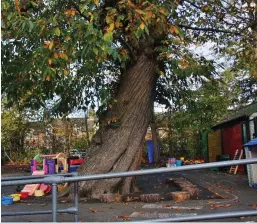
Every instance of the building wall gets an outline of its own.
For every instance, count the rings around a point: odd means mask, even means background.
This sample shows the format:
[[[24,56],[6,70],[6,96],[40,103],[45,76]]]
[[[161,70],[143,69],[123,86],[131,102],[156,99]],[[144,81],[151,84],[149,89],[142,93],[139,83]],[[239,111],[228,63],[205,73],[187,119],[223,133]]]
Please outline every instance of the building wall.
[[[241,123],[228,128],[226,128],[222,130],[223,151],[223,154],[227,154],[230,155],[230,158],[233,159],[235,154],[236,150],[239,150],[239,152],[243,149],[242,132],[242,128]],[[242,165],[240,165],[238,169],[239,172],[244,173],[245,173],[244,166]]]

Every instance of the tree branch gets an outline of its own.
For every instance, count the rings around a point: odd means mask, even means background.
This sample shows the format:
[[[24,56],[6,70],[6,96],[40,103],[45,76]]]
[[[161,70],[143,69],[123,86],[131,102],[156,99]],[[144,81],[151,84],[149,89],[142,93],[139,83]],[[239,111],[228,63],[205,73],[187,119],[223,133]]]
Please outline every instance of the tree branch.
[[[188,29],[200,31],[213,32],[226,33],[238,35],[242,35],[238,32],[235,32],[227,30],[223,30],[210,28],[207,28],[193,27],[181,24],[179,24],[178,27]]]
[[[186,2],[191,5],[198,9],[200,9],[202,8],[198,6],[194,3],[188,0],[184,0],[184,2]]]
[[[127,49],[131,55],[134,61],[136,61],[136,56],[133,50],[129,44],[121,37],[118,38],[118,39],[122,45],[126,48],[127,48]]]
[[[89,20],[89,18],[82,13],[77,5],[71,0],[70,3],[76,10],[79,14],[80,16],[87,20]]]

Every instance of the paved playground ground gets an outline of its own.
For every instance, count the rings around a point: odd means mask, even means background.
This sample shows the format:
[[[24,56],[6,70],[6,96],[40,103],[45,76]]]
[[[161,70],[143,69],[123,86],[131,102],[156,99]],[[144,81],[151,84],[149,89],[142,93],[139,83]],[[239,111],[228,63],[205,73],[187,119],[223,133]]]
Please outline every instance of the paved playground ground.
[[[94,200],[90,201],[81,199],[79,206],[79,221],[84,222],[103,222],[148,220],[152,219],[192,215],[196,215],[212,213],[238,211],[249,210],[253,210],[257,208],[257,190],[249,187],[248,182],[247,175],[238,174],[234,175],[223,172],[214,173],[208,170],[190,171],[174,173],[168,173],[155,175],[141,176],[137,177],[138,185],[143,193],[160,193],[163,199],[162,201],[154,203],[146,203],[135,201],[131,202],[111,203],[103,203]],[[172,187],[168,189],[165,180],[170,177],[177,178],[182,177],[197,185],[200,189],[200,195],[197,199],[187,200],[183,202],[177,203],[171,200],[166,199],[165,195],[171,191],[177,190]],[[44,197],[31,199],[8,206],[2,206],[2,212],[13,211],[43,210],[51,209],[51,195]],[[1,218],[2,222],[48,222],[52,221],[52,215],[19,216],[10,216]],[[219,222],[223,221],[230,222],[257,222],[257,216],[252,217],[247,217],[211,220]],[[57,221],[64,222],[73,222],[73,215],[67,214],[58,214]],[[74,205],[68,202],[64,199],[59,199],[58,208],[64,208],[71,207]],[[2,187],[2,195],[15,193],[15,187]],[[16,171],[12,175],[27,175],[28,173]],[[2,171],[2,176],[10,175],[9,173],[4,174]]]

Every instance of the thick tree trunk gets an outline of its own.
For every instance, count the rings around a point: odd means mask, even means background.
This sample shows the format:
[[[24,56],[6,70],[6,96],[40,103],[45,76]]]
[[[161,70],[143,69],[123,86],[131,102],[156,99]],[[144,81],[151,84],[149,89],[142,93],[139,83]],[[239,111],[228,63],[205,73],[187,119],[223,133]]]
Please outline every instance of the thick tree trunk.
[[[86,134],[87,142],[87,146],[89,146],[90,142],[89,132],[88,125],[88,116],[85,111],[85,122]]]
[[[151,116],[152,94],[155,86],[156,64],[155,59],[147,57],[144,53],[138,57],[136,64],[128,70],[123,79],[118,93],[117,102],[112,111],[120,122],[120,126],[115,128],[110,126],[107,126],[100,128],[92,139],[88,158],[86,162],[79,170],[79,175],[92,174],[96,174],[112,172],[132,171],[138,167],[141,149],[143,146],[144,138]],[[82,182],[80,184],[80,195],[86,197],[99,199],[102,193],[114,193],[127,194],[132,192],[134,188],[134,181],[132,177],[126,177],[128,178],[111,179],[107,180]]]

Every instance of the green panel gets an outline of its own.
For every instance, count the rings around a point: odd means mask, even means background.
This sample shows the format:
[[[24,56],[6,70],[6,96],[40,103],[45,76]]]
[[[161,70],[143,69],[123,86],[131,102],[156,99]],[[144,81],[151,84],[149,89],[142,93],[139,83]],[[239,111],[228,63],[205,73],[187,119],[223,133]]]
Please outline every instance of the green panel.
[[[202,131],[201,134],[201,158],[204,158],[205,162],[209,161],[208,160],[208,132],[206,131]]]

